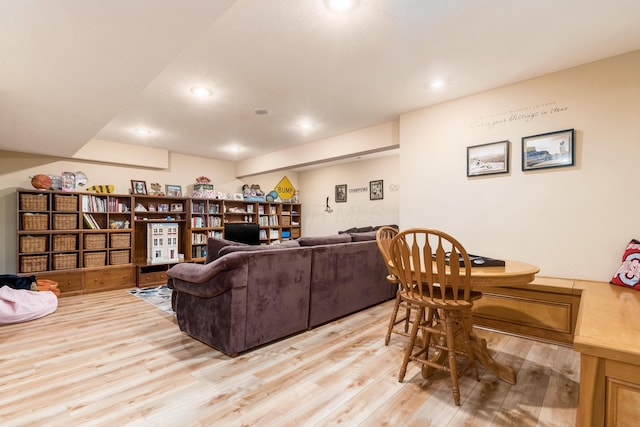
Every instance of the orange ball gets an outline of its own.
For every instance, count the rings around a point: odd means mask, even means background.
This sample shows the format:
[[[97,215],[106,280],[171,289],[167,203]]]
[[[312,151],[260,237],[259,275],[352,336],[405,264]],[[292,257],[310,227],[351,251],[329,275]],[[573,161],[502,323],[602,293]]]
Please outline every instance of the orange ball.
[[[46,175],[42,174],[37,174],[39,175],[36,175],[32,178],[31,183],[35,189],[50,189],[51,187],[52,182],[50,177]]]

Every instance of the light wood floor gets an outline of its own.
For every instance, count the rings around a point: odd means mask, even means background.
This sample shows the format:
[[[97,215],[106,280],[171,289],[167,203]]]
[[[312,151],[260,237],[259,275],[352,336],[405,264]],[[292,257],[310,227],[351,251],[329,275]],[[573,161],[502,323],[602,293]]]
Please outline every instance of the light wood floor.
[[[480,383],[467,376],[461,380],[462,405],[456,408],[451,397],[449,377],[441,372],[428,380],[422,379],[418,366],[410,365],[404,384],[396,381],[405,338],[394,335],[389,346],[384,347],[384,331],[392,306],[390,302],[253,351],[232,359],[181,333],[172,316],[122,290],[60,299],[58,311],[47,317],[18,325],[0,326],[0,426],[118,426],[129,425],[160,426],[331,426],[339,424],[349,426],[573,426],[576,412],[579,372],[579,355],[568,348],[482,331],[477,332],[488,340],[491,352],[499,361],[513,366],[518,373],[518,385],[511,386],[482,369]]]

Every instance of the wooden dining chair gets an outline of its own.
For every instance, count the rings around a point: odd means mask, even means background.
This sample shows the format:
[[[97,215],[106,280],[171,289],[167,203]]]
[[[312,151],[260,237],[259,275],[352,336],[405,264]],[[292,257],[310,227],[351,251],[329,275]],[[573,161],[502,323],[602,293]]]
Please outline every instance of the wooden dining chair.
[[[456,405],[460,405],[460,395],[458,378],[470,368],[475,379],[479,380],[474,351],[470,344],[470,336],[472,329],[472,314],[473,300],[482,295],[471,290],[470,281],[471,276],[470,268],[461,268],[461,261],[467,266],[471,265],[466,250],[457,240],[443,232],[431,229],[412,228],[401,232],[390,242],[390,256],[400,288],[399,295],[402,301],[414,307],[414,319],[399,375],[400,383],[404,379],[409,361],[419,362],[425,368],[441,369],[450,373],[453,398]],[[457,356],[463,356],[467,362],[458,374]],[[419,330],[422,336],[418,339]]]
[[[385,347],[389,344],[391,334],[395,333],[409,338],[409,328],[411,316],[411,304],[400,297],[400,289],[398,288],[394,305],[385,339]],[[387,280],[391,283],[398,285],[400,283],[397,277],[391,262],[390,251],[390,244],[392,240],[398,233],[398,229],[388,226],[383,226],[377,230],[376,235],[377,244],[388,270]],[[400,308],[404,308],[404,316],[399,319],[397,318]],[[402,324],[403,328],[399,329],[395,328],[398,324]]]

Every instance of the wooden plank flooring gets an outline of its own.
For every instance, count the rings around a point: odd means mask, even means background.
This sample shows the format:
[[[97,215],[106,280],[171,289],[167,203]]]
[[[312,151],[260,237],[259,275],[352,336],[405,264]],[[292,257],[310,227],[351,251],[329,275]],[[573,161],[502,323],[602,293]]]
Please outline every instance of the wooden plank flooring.
[[[387,303],[231,359],[180,332],[174,317],[121,290],[60,299],[57,312],[42,319],[16,325],[0,326],[0,426],[11,426],[330,426],[339,425],[356,426],[572,426],[575,422],[579,374],[579,354],[569,348],[478,330],[478,334],[486,338],[496,360],[513,366],[518,373],[518,385],[511,386],[482,369],[480,383],[465,375],[461,380],[462,405],[456,408],[451,397],[449,378],[442,372],[425,381],[416,365],[410,364],[404,384],[397,381],[405,338],[393,334],[389,347],[384,346],[385,327],[393,304]]]

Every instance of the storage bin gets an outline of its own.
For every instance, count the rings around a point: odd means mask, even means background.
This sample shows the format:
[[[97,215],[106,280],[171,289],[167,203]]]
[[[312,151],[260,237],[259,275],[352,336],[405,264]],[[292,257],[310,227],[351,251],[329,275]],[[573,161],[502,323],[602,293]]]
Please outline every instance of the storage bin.
[[[27,211],[47,211],[47,202],[48,196],[44,194],[20,194],[20,209]]]
[[[53,214],[53,230],[72,230],[77,229],[77,214]]]
[[[53,251],[59,252],[77,250],[77,236],[72,234],[57,234],[53,236]]]
[[[40,255],[38,256],[25,256],[21,257],[20,263],[20,267],[21,273],[27,273],[43,271],[47,271],[47,265],[48,255]]]
[[[110,239],[110,248],[127,248],[131,246],[131,242],[130,233],[112,233]]]
[[[110,254],[110,264],[113,265],[125,264],[129,263],[129,251],[127,250],[118,250],[116,251],[111,251]]]
[[[106,234],[84,234],[84,250],[106,249]]]
[[[48,214],[43,214],[23,213],[22,216],[22,229],[27,231],[42,230],[48,230]]]
[[[46,252],[46,236],[20,236],[20,252],[27,253],[42,252]]]
[[[294,238],[299,238],[301,237],[300,233],[300,229],[292,229],[291,232],[291,237]]]
[[[53,254],[53,269],[56,270],[69,269],[73,269],[77,268],[77,253],[71,254]]]
[[[84,253],[84,267],[98,267],[105,266],[106,258],[106,252],[91,252],[89,253]]]
[[[54,195],[54,206],[56,211],[78,211],[78,197],[70,195]]]

